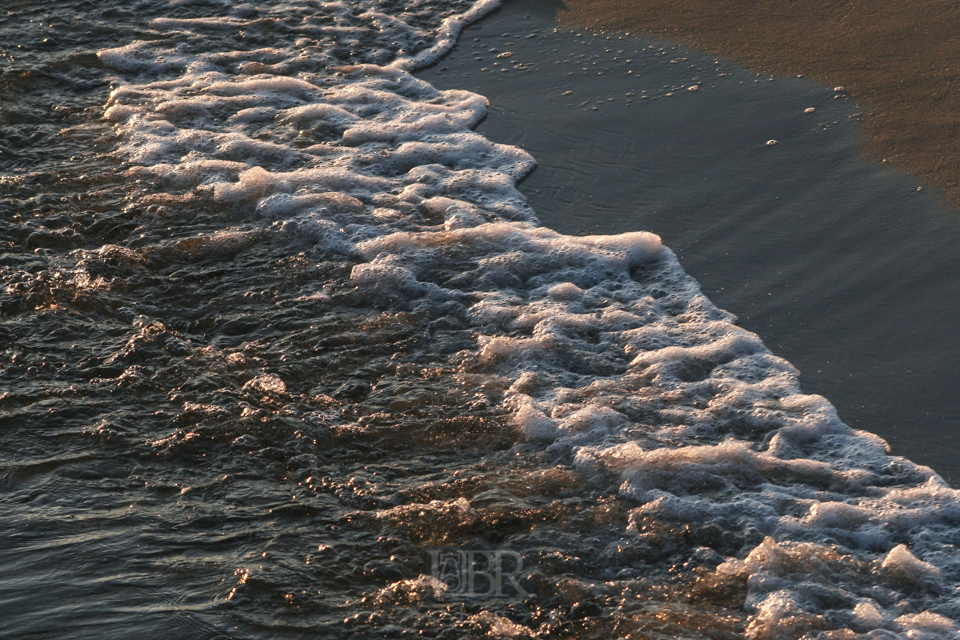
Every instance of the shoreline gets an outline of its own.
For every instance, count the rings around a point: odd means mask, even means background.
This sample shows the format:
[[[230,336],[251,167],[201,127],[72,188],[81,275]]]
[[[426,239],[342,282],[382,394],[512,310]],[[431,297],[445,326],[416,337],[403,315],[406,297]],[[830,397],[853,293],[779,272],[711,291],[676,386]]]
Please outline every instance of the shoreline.
[[[951,356],[959,333],[952,320],[960,306],[960,282],[950,276],[960,268],[960,218],[933,188],[920,191],[915,177],[863,157],[855,101],[835,98],[831,87],[790,76],[769,83],[754,71],[648,35],[581,34],[556,23],[557,4],[512,0],[467,32],[455,51],[436,66],[416,73],[441,89],[467,89],[489,97],[491,110],[477,130],[496,142],[523,147],[537,159],[540,167],[519,186],[544,226],[566,234],[615,234],[643,229],[659,234],[715,305],[739,316],[742,326],[760,335],[767,347],[799,369],[803,389],[830,399],[847,425],[877,434],[889,442],[895,454],[932,467],[955,485],[960,479],[960,466],[949,453],[960,445],[960,414],[953,400],[960,367]]]
[[[899,0],[878,0],[867,7],[863,1],[830,2],[821,0],[799,3],[742,3],[731,0],[653,0],[637,3],[620,0],[569,0],[563,5],[553,5],[561,22],[570,26],[659,36],[721,56],[758,71],[787,76],[800,76],[832,86],[840,86],[862,105],[863,151],[873,159],[899,167],[939,190],[950,204],[960,207],[960,92],[955,81],[960,68],[960,5],[933,0],[910,3]]]

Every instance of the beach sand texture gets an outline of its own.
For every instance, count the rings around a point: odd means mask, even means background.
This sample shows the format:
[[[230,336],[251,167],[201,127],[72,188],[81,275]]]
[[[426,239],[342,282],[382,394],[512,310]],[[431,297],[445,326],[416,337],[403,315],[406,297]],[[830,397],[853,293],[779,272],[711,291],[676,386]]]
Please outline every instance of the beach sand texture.
[[[767,73],[805,76],[835,86],[841,86],[863,106],[864,150],[874,158],[897,165],[940,189],[951,204],[960,205],[960,85],[960,4],[942,0],[863,0],[847,1],[825,0],[642,0],[568,0],[557,8],[560,19],[568,24],[591,28],[652,33],[721,55]]]

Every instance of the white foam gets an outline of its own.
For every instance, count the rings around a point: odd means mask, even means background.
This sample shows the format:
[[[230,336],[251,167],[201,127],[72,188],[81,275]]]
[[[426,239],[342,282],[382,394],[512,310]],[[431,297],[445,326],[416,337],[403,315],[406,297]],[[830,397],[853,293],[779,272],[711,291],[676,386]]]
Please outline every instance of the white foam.
[[[918,559],[903,543],[893,548],[882,561],[881,568],[895,578],[914,583],[936,582],[940,577],[940,570],[931,564]]]
[[[801,623],[817,628],[881,629],[907,637],[952,637],[960,603],[944,585],[960,582],[960,554],[954,545],[960,517],[959,495],[930,470],[888,455],[882,439],[844,426],[826,399],[801,393],[797,371],[708,301],[655,234],[640,231],[613,236],[567,236],[540,227],[515,185],[535,164],[524,151],[492,143],[471,130],[486,114],[486,99],[464,91],[439,91],[408,73],[447,52],[464,26],[494,8],[497,0],[480,0],[464,14],[437,18],[431,31],[414,27],[370,1],[324,3],[337,24],[317,25],[306,19],[315,10],[283,2],[256,20],[288,19],[296,40],[253,51],[209,51],[189,55],[175,45],[179,33],[197,39],[254,25],[240,18],[158,21],[154,27],[170,32],[169,41],[139,42],[99,53],[102,62],[127,77],[111,95],[105,114],[122,136],[118,152],[132,176],[154,178],[165,194],[132,194],[145,202],[160,195],[172,202],[207,199],[259,219],[262,232],[294,234],[355,260],[347,283],[378,301],[432,313],[450,300],[467,308],[478,347],[455,356],[463,366],[497,381],[488,398],[511,413],[513,427],[595,478],[613,478],[622,495],[639,503],[630,516],[636,536],[645,517],[673,523],[715,522],[742,547],[717,570],[746,578],[753,638],[791,637]],[[440,519],[469,523],[476,515],[466,503],[436,503],[387,509],[377,515],[385,520]],[[257,235],[233,242],[197,239],[171,251],[240,250]],[[827,612],[812,594],[812,584],[843,591],[842,603]],[[283,393],[283,382],[262,376],[247,383],[249,392]],[[899,595],[893,605],[870,595],[877,579]],[[364,60],[343,63],[335,47],[359,50]]]
[[[394,62],[391,66],[408,71],[433,64],[452,49],[464,27],[469,24],[478,20],[501,5],[501,0],[477,0],[465,14],[445,18],[437,34],[435,45],[414,57],[403,57]]]

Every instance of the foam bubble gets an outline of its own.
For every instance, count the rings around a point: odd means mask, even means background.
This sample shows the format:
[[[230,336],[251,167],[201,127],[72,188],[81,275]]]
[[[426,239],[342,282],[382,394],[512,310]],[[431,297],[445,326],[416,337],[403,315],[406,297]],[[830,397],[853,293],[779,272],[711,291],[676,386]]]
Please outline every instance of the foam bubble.
[[[940,571],[933,565],[918,559],[903,543],[893,548],[882,561],[881,568],[896,579],[914,583],[934,582],[940,578]]]

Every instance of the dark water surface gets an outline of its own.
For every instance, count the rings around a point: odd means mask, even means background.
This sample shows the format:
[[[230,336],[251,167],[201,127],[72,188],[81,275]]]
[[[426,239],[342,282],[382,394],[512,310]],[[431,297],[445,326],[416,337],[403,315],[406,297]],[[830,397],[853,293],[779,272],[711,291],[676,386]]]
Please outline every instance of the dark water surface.
[[[162,37],[147,26],[150,19],[257,14],[233,3],[6,2],[0,9],[0,232],[2,240],[0,351],[0,638],[185,638],[370,637],[372,605],[350,604],[394,581],[422,574],[424,557],[412,540],[441,540],[443,523],[399,537],[383,535],[376,517],[363,524],[350,513],[396,504],[378,495],[387,482],[396,492],[413,490],[403,479],[411,474],[436,483],[510,444],[487,433],[485,412],[451,422],[428,409],[429,383],[420,384],[422,365],[410,370],[415,386],[383,379],[379,368],[398,371],[398,353],[421,340],[417,319],[387,313],[362,301],[331,316],[301,300],[343,265],[304,257],[311,244],[263,241],[253,234],[220,244],[200,239],[245,217],[199,206],[162,220],[154,209],[129,205],[130,190],[150,188],[125,177],[111,155],[116,139],[102,112],[115,77],[95,55],[103,48]],[[380,399],[364,419],[366,428],[337,434],[329,429],[331,419],[369,394],[371,381],[380,380]],[[403,608],[380,615],[378,637],[399,637],[407,628],[423,630],[432,616]],[[439,606],[430,636],[469,617],[462,608]],[[244,385],[268,369],[290,385]],[[277,34],[250,30],[243,36],[257,44],[277,41]],[[440,488],[406,500],[428,502],[445,492]],[[391,420],[384,397],[404,416]],[[381,601],[404,600],[404,589]],[[419,393],[404,406],[403,392]]]
[[[149,202],[156,185],[128,174],[113,153],[119,137],[102,113],[111,89],[126,83],[98,60],[97,51],[137,40],[170,41],[185,50],[277,46],[300,36],[271,22],[183,42],[149,27],[150,18],[258,17],[256,8],[219,2],[30,2],[5,3],[0,18],[0,238],[4,246],[0,262],[0,638],[315,638],[484,637],[492,629],[561,629],[569,637],[598,626],[604,632],[618,617],[599,623],[595,616],[628,597],[630,626],[699,625],[705,614],[678,600],[653,609],[641,581],[635,546],[621,541],[629,501],[617,503],[614,486],[587,487],[569,463],[569,453],[548,454],[526,443],[485,395],[484,377],[451,361],[451,354],[477,346],[461,304],[411,312],[393,290],[359,290],[347,278],[357,259],[317,248],[315,240],[268,233],[251,210],[205,202]],[[521,549],[544,583],[536,597],[467,601],[434,598],[427,551],[446,547],[457,549]],[[717,627],[737,629],[747,616],[729,594],[705,585],[699,596],[706,608],[736,607]],[[628,580],[610,591],[579,585],[576,575]],[[700,579],[691,576],[656,581],[670,591]]]
[[[556,23],[558,4],[513,0],[468,34],[444,62],[418,74],[440,87],[466,87],[490,98],[490,114],[479,130],[495,140],[524,147],[538,160],[538,170],[520,186],[543,224],[564,233],[615,233],[642,228],[660,234],[714,303],[738,315],[741,325],[759,334],[770,349],[799,368],[804,391],[826,395],[849,425],[882,435],[897,454],[931,466],[951,482],[960,481],[960,324],[960,214],[910,177],[860,157],[858,147],[860,107],[840,92],[799,79],[762,77],[708,55],[654,39],[571,30]],[[495,58],[508,50],[511,58]]]

